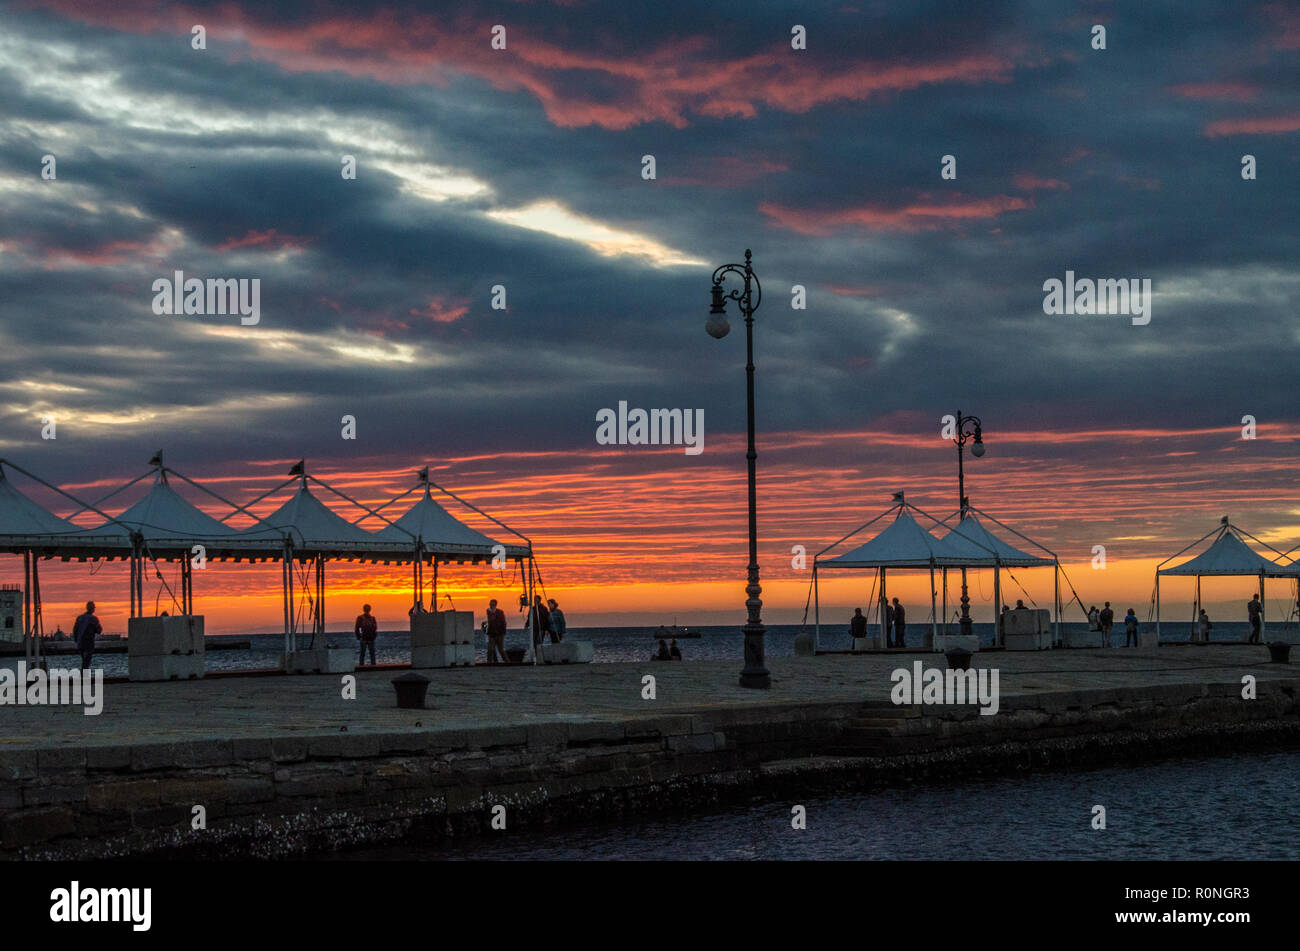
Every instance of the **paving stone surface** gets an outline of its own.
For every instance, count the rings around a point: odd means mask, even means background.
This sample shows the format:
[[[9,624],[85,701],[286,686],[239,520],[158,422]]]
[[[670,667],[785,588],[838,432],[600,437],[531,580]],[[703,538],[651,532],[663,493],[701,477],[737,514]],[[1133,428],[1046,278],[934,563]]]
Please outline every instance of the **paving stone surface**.
[[[631,719],[721,708],[764,710],[805,703],[888,701],[892,670],[920,661],[927,666],[944,666],[943,656],[931,653],[901,652],[771,659],[772,689],[763,692],[738,686],[739,661],[460,668],[423,671],[431,679],[426,710],[399,710],[390,681],[404,671],[358,671],[355,700],[342,699],[342,675],[231,677],[180,682],[107,684],[102,715],[84,716],[81,707],[0,706],[0,750],[9,762],[19,750],[39,749],[47,759],[61,748],[208,742],[167,752],[198,765],[242,756],[254,744],[275,738],[275,757],[288,763],[306,756],[305,741],[296,749],[294,738],[410,730],[418,721],[424,730],[499,730],[519,734],[519,728],[548,723],[617,724]],[[984,652],[973,655],[972,666],[997,668],[1003,703],[1010,698],[1088,690],[1184,684],[1239,684],[1247,672],[1262,681],[1297,678],[1297,665],[1271,664],[1264,646],[1215,645],[1145,649],[1056,650],[1037,652]],[[642,677],[656,677],[656,700],[642,700]],[[545,733],[535,731],[536,742],[545,742]]]

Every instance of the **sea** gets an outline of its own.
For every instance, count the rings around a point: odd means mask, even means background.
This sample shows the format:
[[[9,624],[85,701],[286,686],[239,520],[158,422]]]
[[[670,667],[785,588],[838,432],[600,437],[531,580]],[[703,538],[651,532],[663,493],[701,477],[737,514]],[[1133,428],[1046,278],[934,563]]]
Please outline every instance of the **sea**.
[[[1137,766],[1051,772],[959,782],[935,782],[858,794],[770,800],[614,822],[490,834],[480,837],[357,849],[314,856],[323,859],[400,860],[993,860],[1294,861],[1300,858],[1300,838],[1294,816],[1300,806],[1300,749],[1268,753],[1173,760]],[[804,806],[806,829],[793,829],[794,806]],[[1106,827],[1094,827],[1101,816]]]
[[[593,642],[595,663],[646,662],[657,649],[657,626],[608,628],[569,628],[567,638]],[[230,635],[233,641],[248,641],[248,649],[206,651],[206,666],[210,671],[278,669],[285,636],[278,634]],[[743,660],[743,638],[738,625],[693,628],[701,637],[677,640],[685,663],[695,660]],[[381,631],[376,646],[376,658],[379,664],[407,664],[410,659],[409,631]],[[812,625],[774,625],[767,628],[765,647],[767,657],[794,657],[794,640],[801,631],[812,632]],[[822,625],[819,646],[821,650],[847,650],[851,645],[846,624]],[[1210,642],[1242,642],[1249,634],[1249,625],[1245,622],[1215,622]],[[127,676],[127,654],[101,652],[95,656],[94,665],[103,669],[106,677]],[[1161,637],[1167,643],[1187,643],[1191,636],[1191,623],[1162,622]],[[326,632],[324,644],[356,647],[356,640],[351,632]],[[993,645],[993,623],[974,623],[973,631],[985,646]],[[47,656],[50,667],[71,667],[80,665],[77,654]],[[908,645],[919,646],[930,625],[909,625],[906,635]],[[507,647],[527,647],[527,633],[518,627],[508,632]],[[476,631],[476,661],[486,662],[486,637]],[[1123,647],[1126,638],[1120,625],[1112,633],[1112,646]],[[1084,631],[1088,626],[1083,622],[1062,624],[1062,631]],[[1268,631],[1288,630],[1293,634],[1298,631],[1294,622],[1288,627],[1282,624],[1270,625]],[[19,658],[0,658],[0,666],[13,666]],[[948,630],[957,634],[955,622]],[[311,635],[300,643],[306,647]],[[1143,629],[1154,628],[1144,622]]]

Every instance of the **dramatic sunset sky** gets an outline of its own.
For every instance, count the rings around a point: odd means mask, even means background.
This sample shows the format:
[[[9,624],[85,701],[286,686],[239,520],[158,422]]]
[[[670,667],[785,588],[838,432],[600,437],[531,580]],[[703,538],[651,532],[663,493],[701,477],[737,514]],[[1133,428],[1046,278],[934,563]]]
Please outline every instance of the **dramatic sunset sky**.
[[[791,565],[794,545],[812,554],[888,506],[893,491],[944,517],[957,505],[955,448],[940,436],[940,417],[960,410],[983,417],[988,454],[966,465],[971,501],[1058,552],[1084,599],[1147,611],[1154,564],[1212,529],[1223,514],[1283,551],[1300,542],[1297,486],[1300,214],[1300,12],[1288,3],[849,3],[526,2],[407,4],[57,0],[0,4],[0,454],[89,499],[141,473],[160,447],[170,465],[242,501],[269,489],[303,456],[311,473],[370,503],[407,489],[418,467],[534,539],[548,592],[563,602],[571,625],[741,622],[745,564],[744,325],[720,342],[705,335],[711,269],[753,250],[765,297],[756,319],[761,557],[766,621],[799,621],[809,576]],[[277,568],[212,565],[196,578],[197,607],[213,632],[274,630],[280,619]],[[191,277],[260,278],[262,318],[154,315],[152,283],[179,270]],[[596,444],[596,413],[619,404],[704,410],[704,450]],[[94,596],[109,630],[125,627],[126,568],[44,564],[47,627],[72,625],[75,601]],[[1043,282],[1076,276],[1153,281],[1152,317],[1045,315]],[[405,569],[332,569],[328,626],[345,626],[365,598],[398,627],[408,601]],[[459,607],[520,591],[487,568],[444,572]],[[862,575],[823,588],[823,610],[841,622],[871,587]],[[1206,582],[1206,601],[1243,618],[1251,580]],[[929,591],[920,575],[895,587],[924,621]],[[1040,605],[1051,603],[1050,571],[1017,573]],[[1192,584],[1167,589],[1170,617],[1189,615]],[[983,574],[972,590],[979,620],[991,612],[992,579]],[[70,507],[11,472],[16,485],[63,515]],[[0,555],[0,581],[21,580],[21,560]],[[807,50],[790,48],[793,25],[807,27]],[[492,286],[506,287],[508,310],[491,309]],[[956,156],[956,180],[940,178],[942,156]],[[791,286],[807,288],[807,309],[791,308]],[[1258,179],[1242,180],[1242,156],[1255,156]],[[356,180],[341,177],[341,156],[356,156]],[[342,416],[356,417],[357,439],[341,439]],[[1092,49],[1092,25],[1106,26],[1106,50]],[[506,27],[507,49],[491,49],[493,25]],[[1104,572],[1088,565],[1097,544],[1108,551]],[[57,178],[41,178],[44,155],[57,157]],[[207,49],[191,48],[193,25],[205,27]],[[1241,438],[1245,415],[1257,420],[1257,439]],[[644,155],[654,155],[657,178],[642,179]]]

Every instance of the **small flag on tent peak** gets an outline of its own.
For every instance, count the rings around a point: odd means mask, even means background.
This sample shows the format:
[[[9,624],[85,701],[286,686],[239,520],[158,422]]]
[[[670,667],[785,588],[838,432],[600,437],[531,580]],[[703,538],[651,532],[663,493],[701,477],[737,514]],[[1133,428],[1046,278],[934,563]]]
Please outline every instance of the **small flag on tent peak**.
[[[427,483],[429,480],[429,469],[427,466],[417,471],[417,477],[420,483]]]
[[[1221,524],[1225,525],[1229,525],[1229,517],[1226,515],[1220,519]]]
[[[149,465],[162,467],[162,450],[159,450],[153,455],[149,461]]]
[[[300,460],[289,470],[288,475],[292,476],[303,475],[305,471],[304,466],[305,462],[305,458]]]
[[[905,491],[898,491],[893,494],[893,502],[901,502],[905,501]]]

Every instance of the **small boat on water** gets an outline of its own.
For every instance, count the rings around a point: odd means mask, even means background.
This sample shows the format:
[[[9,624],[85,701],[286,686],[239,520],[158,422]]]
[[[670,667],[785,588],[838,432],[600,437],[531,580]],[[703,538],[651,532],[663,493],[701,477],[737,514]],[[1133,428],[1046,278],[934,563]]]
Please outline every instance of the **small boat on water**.
[[[661,625],[652,635],[655,639],[684,639],[699,638],[703,635],[698,631],[687,627],[680,627],[675,623],[670,627]]]

